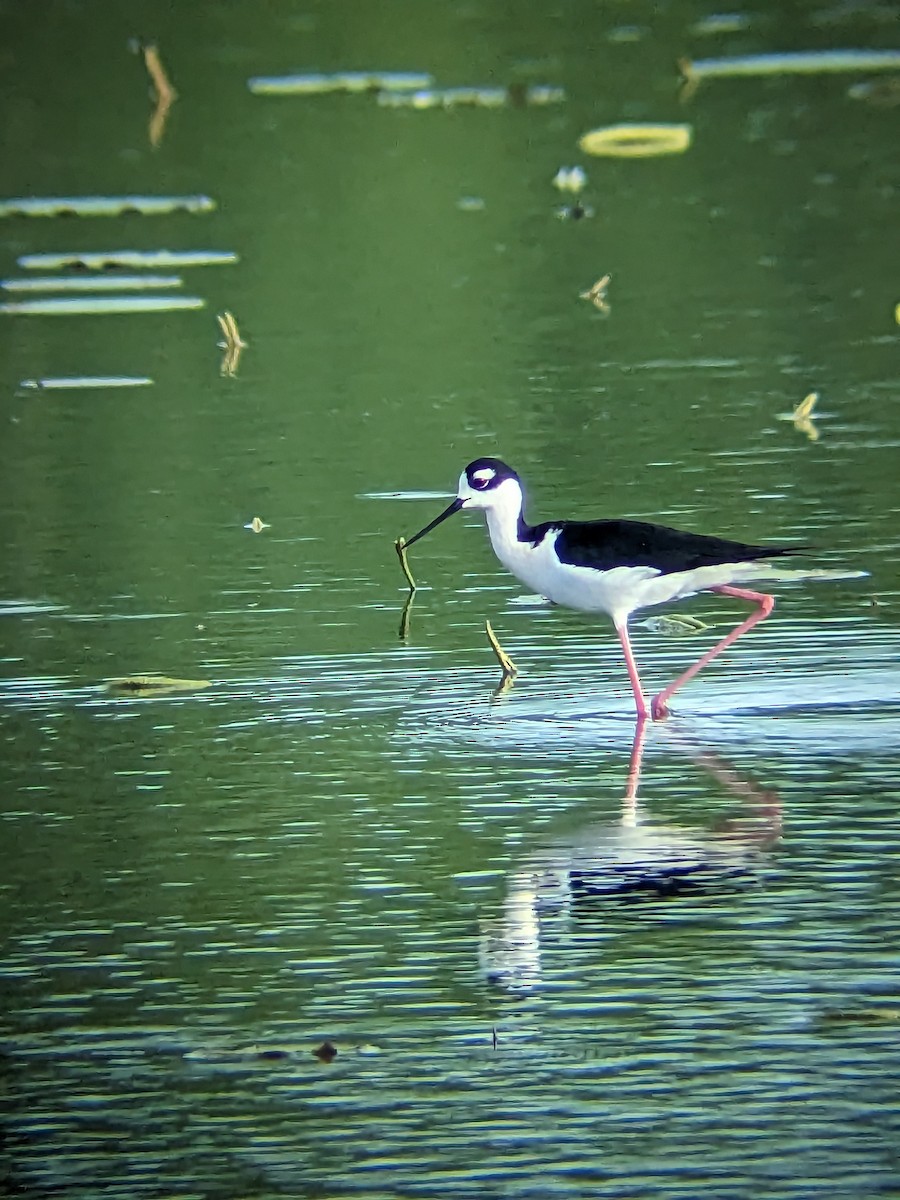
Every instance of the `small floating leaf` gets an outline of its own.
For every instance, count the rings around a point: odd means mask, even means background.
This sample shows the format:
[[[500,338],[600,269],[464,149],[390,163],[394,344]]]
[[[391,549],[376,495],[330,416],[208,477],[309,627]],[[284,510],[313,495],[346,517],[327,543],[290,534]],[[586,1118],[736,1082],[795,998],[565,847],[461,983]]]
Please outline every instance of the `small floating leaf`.
[[[202,213],[214,210],[216,206],[215,200],[203,195],[183,196],[158,196],[130,195],[126,196],[98,196],[50,197],[40,198],[28,197],[0,200],[0,217],[19,216],[45,216],[52,217],[64,215],[93,216],[120,216],[124,214],[161,215],[176,212]]]
[[[692,126],[684,124],[651,124],[623,123],[593,130],[583,135],[578,142],[579,148],[585,153],[597,156],[643,158],[685,152],[692,142]]]
[[[707,630],[710,626],[698,618],[688,615],[662,615],[648,618],[642,622],[645,628],[668,636],[683,636],[690,635]]]
[[[88,390],[114,388],[126,388],[152,385],[153,380],[148,377],[97,376],[99,377],[82,376],[80,377],[51,377],[21,381],[20,387],[31,390]]]
[[[129,677],[121,677],[108,680],[105,685],[108,691],[135,694],[156,694],[173,691],[193,690],[206,688],[211,686],[210,681],[180,679],[161,676],[138,675]]]
[[[177,267],[229,264],[238,262],[238,256],[235,252],[217,251],[133,251],[124,250],[101,252],[36,253],[20,256],[17,263],[22,269],[55,270],[69,269],[90,270],[112,270],[118,268],[140,269],[145,268],[155,269]]]
[[[799,432],[804,433],[813,443],[819,439],[820,433],[814,423],[816,415],[814,410],[819,397],[818,392],[810,392],[793,412],[777,414],[778,419],[792,422],[794,426]]]
[[[810,392],[797,407],[791,417],[795,422],[805,420],[811,417],[818,398],[818,392]]]
[[[0,313],[19,315],[96,315],[202,309],[205,305],[205,300],[198,297],[168,296],[112,296],[74,298],[64,297],[17,301],[0,304]]]
[[[86,292],[139,291],[157,289],[179,288],[184,284],[181,276],[141,275],[76,275],[17,278],[3,280],[0,285],[5,291],[34,293],[57,292]]]
[[[311,1053],[321,1061],[327,1063],[331,1062],[337,1056],[338,1052],[334,1045],[329,1041],[326,1040]]]
[[[580,294],[580,298],[591,301],[596,308],[600,311],[607,314],[611,311],[607,298],[607,289],[611,279],[610,274],[606,274],[594,283],[590,289]]]
[[[867,1025],[891,1023],[900,1021],[900,1007],[889,1008],[885,1007],[870,1007],[866,1008],[840,1009],[824,1010],[818,1018],[819,1023],[826,1026]]]

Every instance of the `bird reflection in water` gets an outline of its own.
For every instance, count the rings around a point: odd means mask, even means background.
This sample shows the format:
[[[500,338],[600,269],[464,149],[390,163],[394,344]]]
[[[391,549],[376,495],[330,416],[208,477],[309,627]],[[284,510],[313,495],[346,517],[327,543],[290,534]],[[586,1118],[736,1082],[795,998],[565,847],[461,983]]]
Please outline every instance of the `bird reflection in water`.
[[[685,754],[727,792],[745,804],[744,814],[708,829],[657,823],[649,816],[638,797],[647,721],[637,722],[620,819],[587,827],[534,853],[522,867],[510,875],[501,918],[481,925],[480,954],[482,971],[489,982],[520,993],[537,988],[542,980],[541,943],[548,938],[547,922],[559,929],[559,919],[596,912],[604,902],[721,893],[754,884],[767,861],[767,851],[779,840],[783,824],[779,796],[742,776],[720,757],[667,733],[666,742]]]

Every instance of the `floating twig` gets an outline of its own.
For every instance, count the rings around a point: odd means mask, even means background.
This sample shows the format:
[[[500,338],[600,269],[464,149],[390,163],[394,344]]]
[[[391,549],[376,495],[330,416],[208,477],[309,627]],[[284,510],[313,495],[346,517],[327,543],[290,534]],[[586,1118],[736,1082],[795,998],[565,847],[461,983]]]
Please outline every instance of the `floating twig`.
[[[177,93],[169,80],[159,54],[158,47],[152,43],[142,45],[144,62],[156,93],[156,107],[150,118],[148,133],[151,145],[155,148],[161,143],[169,111],[177,97]]]
[[[219,342],[218,346],[224,350],[222,361],[220,365],[220,374],[232,377],[236,376],[242,350],[247,347],[247,343],[242,340],[233,314],[229,311],[225,311],[216,318],[225,339],[223,342]]]
[[[605,314],[610,313],[610,307],[607,298],[607,289],[611,279],[611,274],[606,274],[593,284],[590,289],[579,294],[581,299],[589,300],[597,309]]]

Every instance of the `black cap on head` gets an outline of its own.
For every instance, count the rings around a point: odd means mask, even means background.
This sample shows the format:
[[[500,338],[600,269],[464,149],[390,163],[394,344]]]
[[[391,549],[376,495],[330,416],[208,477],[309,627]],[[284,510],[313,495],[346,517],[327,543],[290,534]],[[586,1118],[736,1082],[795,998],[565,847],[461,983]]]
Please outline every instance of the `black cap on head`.
[[[478,491],[484,491],[495,487],[509,479],[519,480],[517,473],[500,459],[489,457],[485,457],[474,460],[466,467],[464,473],[469,486]]]

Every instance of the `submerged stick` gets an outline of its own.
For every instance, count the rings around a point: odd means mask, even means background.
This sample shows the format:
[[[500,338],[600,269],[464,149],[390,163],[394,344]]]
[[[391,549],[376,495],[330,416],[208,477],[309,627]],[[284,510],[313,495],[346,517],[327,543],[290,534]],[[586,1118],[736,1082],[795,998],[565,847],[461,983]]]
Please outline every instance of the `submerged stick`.
[[[485,621],[485,627],[488,640],[494,652],[503,673],[501,681],[501,688],[510,683],[518,674],[518,668],[501,647],[489,620]]]

